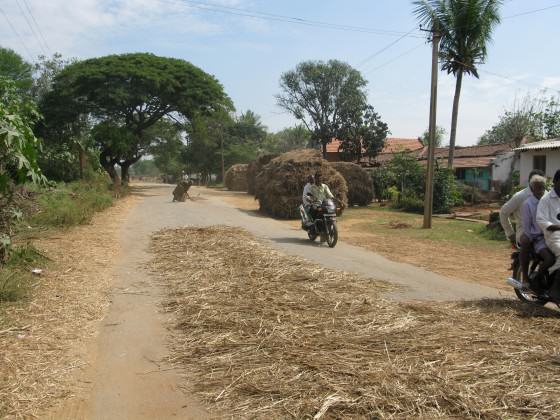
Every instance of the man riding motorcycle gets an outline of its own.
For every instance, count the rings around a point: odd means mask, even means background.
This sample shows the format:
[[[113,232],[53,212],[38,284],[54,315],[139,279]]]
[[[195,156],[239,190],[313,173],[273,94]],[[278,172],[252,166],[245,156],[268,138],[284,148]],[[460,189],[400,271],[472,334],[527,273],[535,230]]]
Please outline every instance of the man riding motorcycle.
[[[317,205],[320,205],[324,200],[329,199],[334,199],[334,196],[327,185],[322,183],[322,176],[319,172],[314,175],[314,184],[310,188],[309,195],[311,196],[311,200],[310,213],[313,219],[314,219],[316,215]]]

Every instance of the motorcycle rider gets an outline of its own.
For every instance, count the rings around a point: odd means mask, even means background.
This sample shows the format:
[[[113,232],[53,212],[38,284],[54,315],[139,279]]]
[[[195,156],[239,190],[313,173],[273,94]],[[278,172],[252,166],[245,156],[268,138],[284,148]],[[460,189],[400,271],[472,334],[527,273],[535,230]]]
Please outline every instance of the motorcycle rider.
[[[532,194],[531,189],[528,187],[514,194],[500,209],[500,223],[508,240],[515,245],[521,244],[521,237],[523,233],[523,227],[521,221],[521,209],[524,203]],[[529,257],[529,246],[521,247],[519,257],[522,269],[522,273],[528,271]],[[529,173],[528,181],[529,183],[534,175],[544,176],[544,172],[540,170],[536,169]],[[512,216],[516,223],[516,231],[514,231],[511,221]],[[516,280],[521,281],[521,279],[517,279]]]
[[[314,177],[314,185],[311,186],[310,191],[312,204],[310,210],[310,212],[314,220],[316,214],[316,205],[320,205],[323,201],[329,198],[334,200],[334,196],[327,185],[322,182],[322,176],[320,172],[317,172]]]
[[[532,248],[542,259],[536,278],[529,279],[528,270],[528,266],[522,267],[523,271],[523,280],[521,284],[521,289],[532,289],[538,293],[541,288],[541,279],[543,279],[546,272],[554,263],[554,256],[547,246],[545,241],[543,232],[537,223],[536,217],[537,209],[540,200],[546,191],[546,178],[536,175],[531,178],[529,186],[532,192],[532,196],[527,199],[523,205],[521,212],[523,231],[521,238],[522,247],[529,247],[526,252],[530,253]]]

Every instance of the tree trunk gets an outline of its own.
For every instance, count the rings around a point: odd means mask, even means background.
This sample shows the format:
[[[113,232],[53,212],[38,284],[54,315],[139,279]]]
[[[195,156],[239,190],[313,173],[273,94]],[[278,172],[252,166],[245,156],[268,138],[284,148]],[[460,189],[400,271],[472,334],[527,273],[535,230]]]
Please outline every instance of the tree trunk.
[[[456,138],[457,123],[459,103],[461,88],[462,84],[463,70],[459,68],[456,78],[456,83],[454,99],[453,103],[452,116],[451,126],[450,133],[449,152],[448,161],[448,168],[453,169],[454,158],[454,154]]]
[[[327,142],[324,142],[323,140],[322,145],[322,154],[324,159],[326,160],[327,158]]]
[[[109,154],[105,151],[102,151],[100,155],[100,164],[106,171],[109,175],[113,183],[113,192],[116,197],[120,196],[120,192],[121,182],[119,175],[115,168],[116,160],[111,158]]]
[[[85,151],[81,145],[78,145],[79,168],[80,178],[80,179],[84,179],[84,173],[87,160],[87,157]]]
[[[121,167],[121,171],[122,185],[124,186],[128,185],[128,184],[130,180],[129,169],[133,164],[137,162],[141,159],[142,155],[137,156],[131,159],[128,159],[122,162],[119,162],[119,166]]]

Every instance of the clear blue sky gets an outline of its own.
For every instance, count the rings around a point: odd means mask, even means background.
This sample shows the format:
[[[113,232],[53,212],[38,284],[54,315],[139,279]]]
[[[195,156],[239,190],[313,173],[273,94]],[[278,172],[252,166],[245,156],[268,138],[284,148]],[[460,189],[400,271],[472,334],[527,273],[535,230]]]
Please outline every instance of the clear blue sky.
[[[1,0],[0,35],[2,46],[11,47],[30,60],[43,52],[61,52],[64,56],[84,58],[114,53],[146,51],[161,55],[183,58],[218,77],[240,112],[250,109],[258,113],[269,129],[275,131],[295,124],[295,120],[276,106],[274,97],[279,91],[278,83],[281,73],[293,68],[303,60],[325,60],[333,58],[345,61],[359,69],[368,81],[369,100],[389,126],[393,136],[416,137],[426,129],[428,120],[430,65],[430,47],[417,29],[411,2],[407,0],[199,0],[194,2],[182,0]],[[480,81],[468,76],[464,81],[458,128],[458,145],[474,144],[483,132],[496,122],[499,114],[516,99],[546,87],[556,96],[560,87],[560,53],[557,42],[560,37],[560,0],[505,0],[502,10],[503,21],[496,29],[486,65],[480,67]],[[440,72],[438,124],[449,129],[454,79]],[[310,26],[244,16],[258,12],[370,29],[362,32]],[[364,64],[364,60],[412,30],[410,34]],[[226,6],[229,14],[207,9],[205,4]],[[548,10],[512,17],[517,14],[544,8]],[[41,33],[35,27],[34,18]]]

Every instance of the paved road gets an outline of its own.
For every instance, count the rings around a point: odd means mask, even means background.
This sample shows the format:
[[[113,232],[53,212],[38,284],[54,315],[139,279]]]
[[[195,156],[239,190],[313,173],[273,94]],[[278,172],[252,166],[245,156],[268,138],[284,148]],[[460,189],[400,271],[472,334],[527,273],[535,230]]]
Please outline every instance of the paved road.
[[[145,214],[146,219],[156,218],[161,226],[226,224],[245,228],[274,247],[289,254],[300,256],[331,268],[355,272],[372,279],[388,281],[401,287],[398,292],[391,293],[391,297],[401,300],[415,299],[444,300],[454,300],[505,297],[510,298],[512,294],[489,287],[447,278],[408,264],[393,262],[373,252],[340,241],[334,249],[308,241],[305,231],[289,226],[285,223],[239,209],[220,198],[219,192],[202,188],[193,188],[192,195],[199,198],[195,201],[188,201],[184,203],[170,203],[172,187],[163,186],[143,187],[145,191],[155,195],[146,198],[137,210]],[[467,269],[469,262],[462,261],[458,255],[458,270]]]

